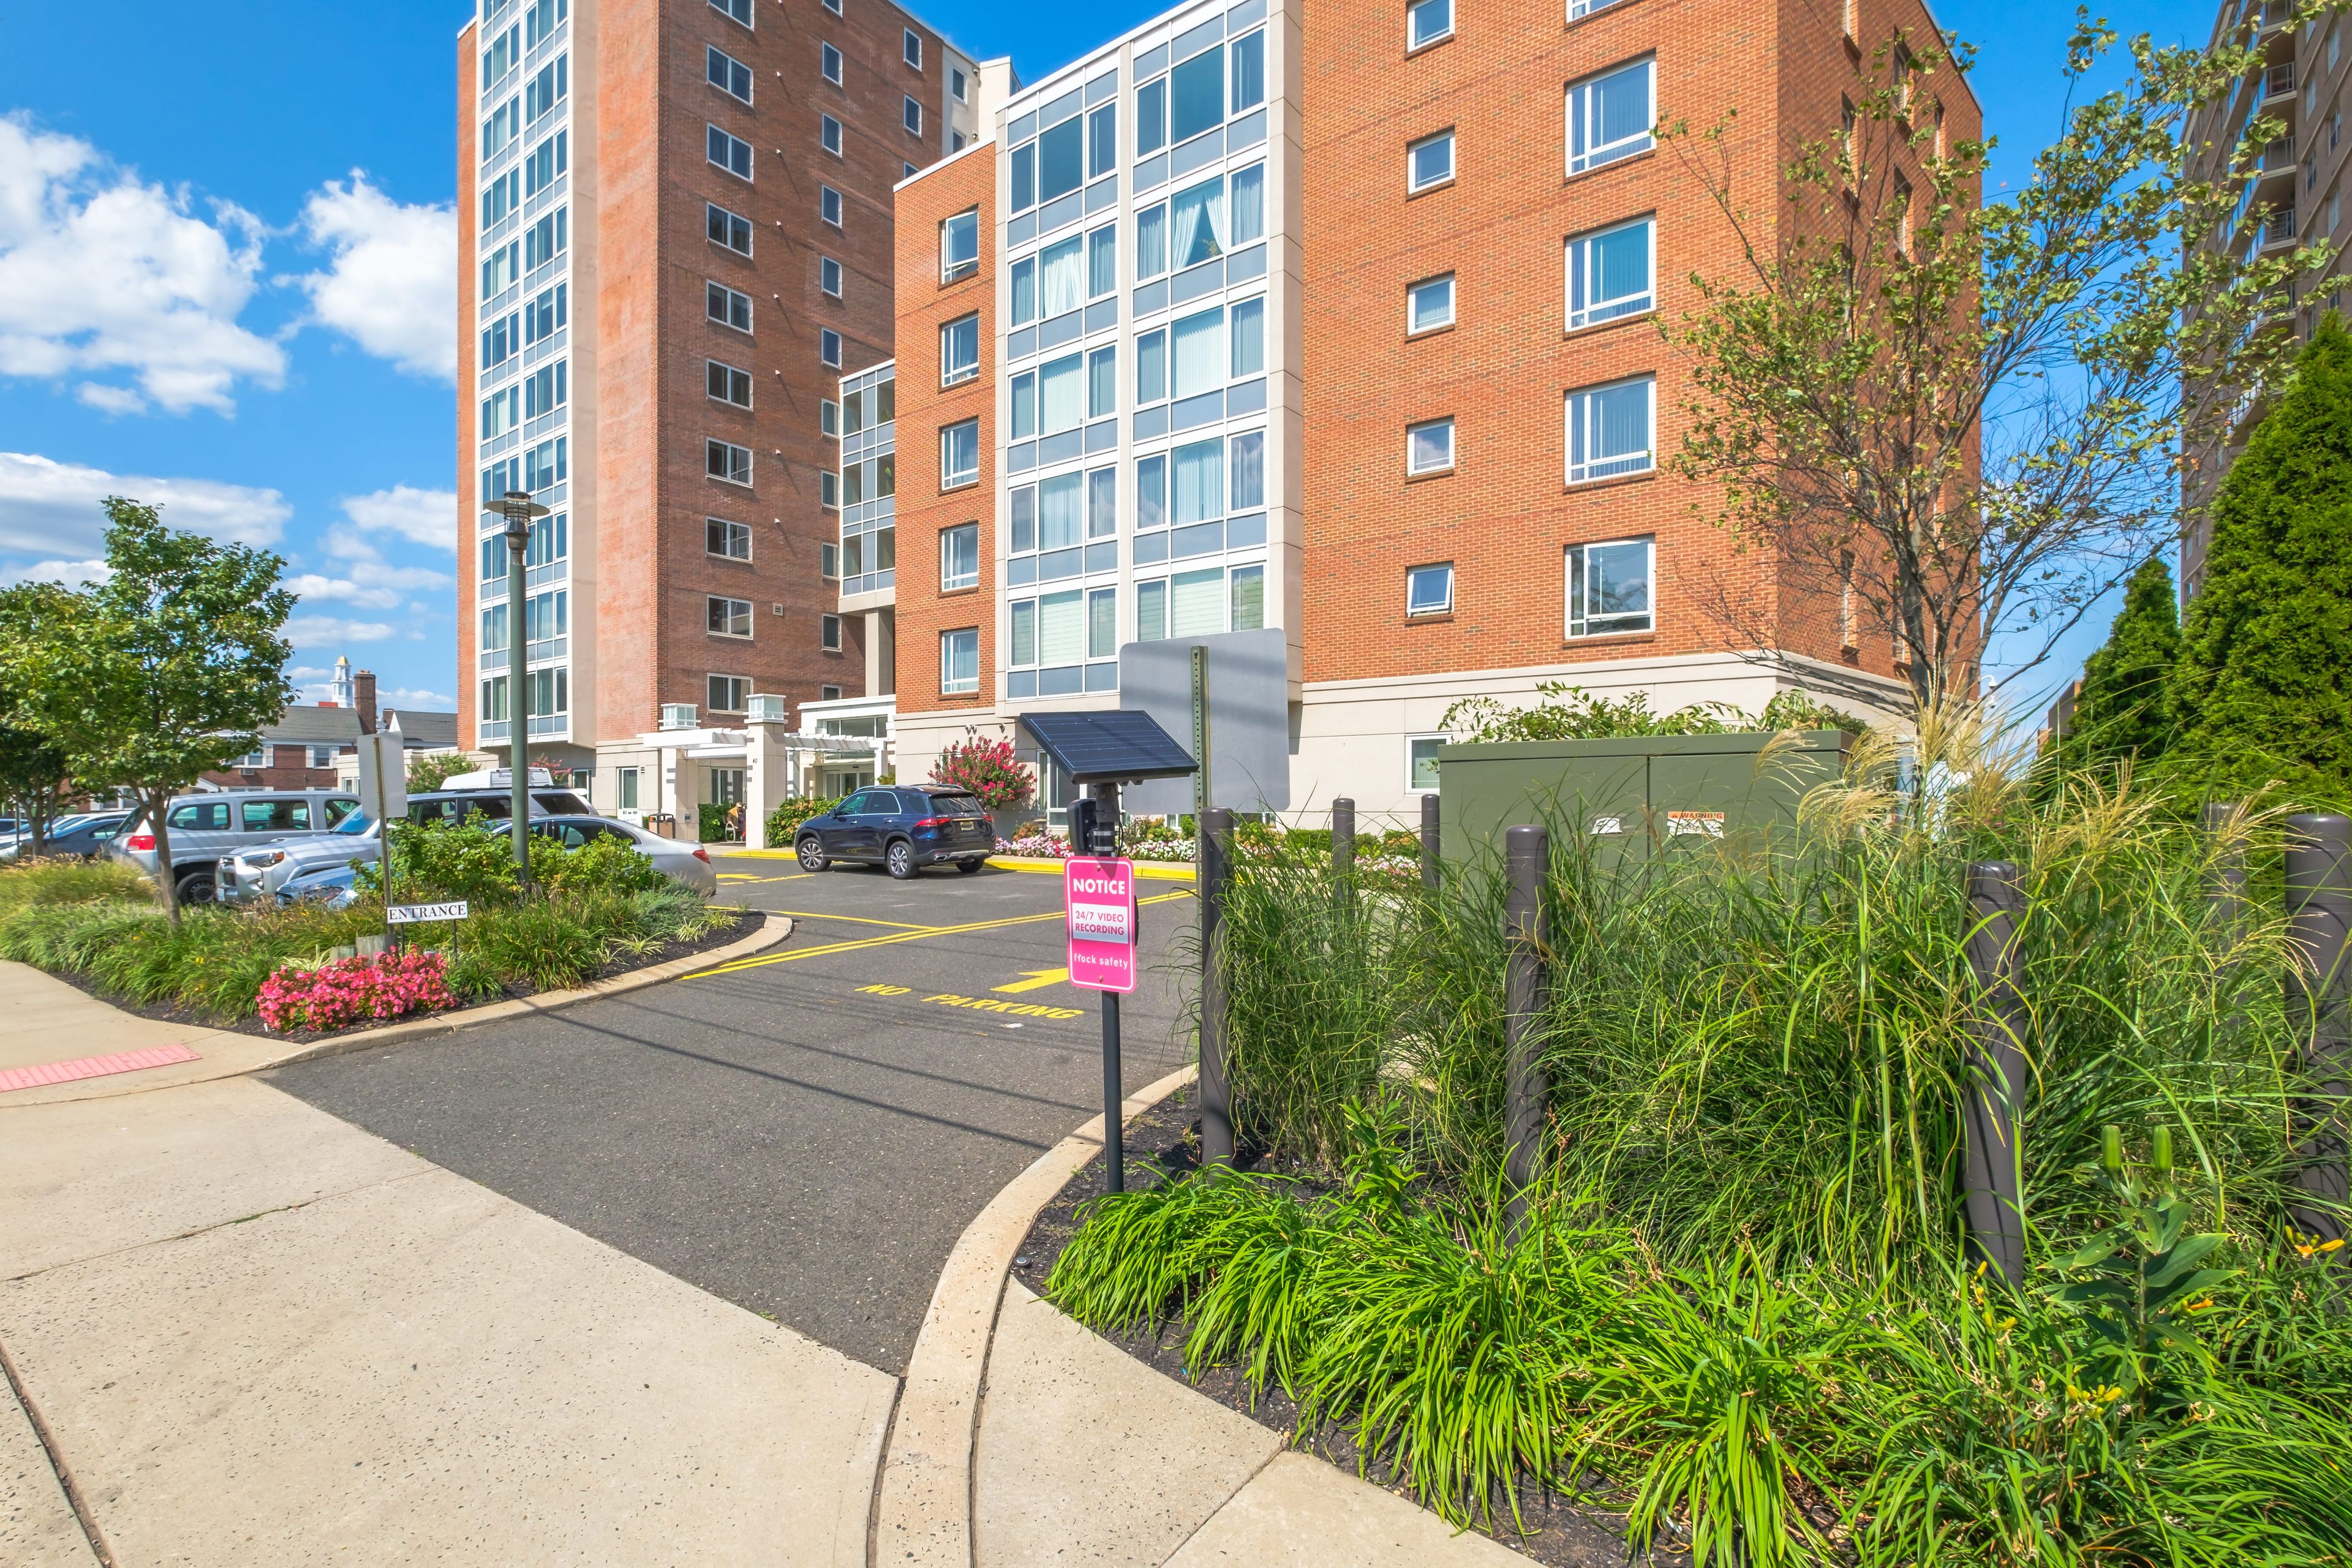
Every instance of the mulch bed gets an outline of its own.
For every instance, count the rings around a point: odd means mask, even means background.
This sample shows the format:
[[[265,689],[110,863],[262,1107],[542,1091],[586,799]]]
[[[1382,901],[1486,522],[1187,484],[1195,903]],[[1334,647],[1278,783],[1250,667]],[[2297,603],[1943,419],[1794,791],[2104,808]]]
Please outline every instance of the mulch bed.
[[[265,1026],[257,1016],[226,1022],[196,1010],[165,1004],[140,1004],[110,993],[76,973],[50,972],[56,977],[113,1006],[144,1018],[187,1026],[226,1030],[301,1045],[374,1027],[438,1016],[455,1025],[475,1008],[540,994],[539,988],[523,983],[509,983],[500,994],[484,997],[457,1008],[413,1013],[398,1018],[356,1024],[346,1029],[331,1031],[294,1030],[274,1031]],[[609,979],[674,960],[731,944],[752,933],[765,916],[761,910],[733,910],[731,921],[695,941],[668,942],[644,953],[618,953],[590,977],[590,981]]]
[[[1101,1336],[1139,1361],[1294,1441],[1296,1446],[1412,1502],[1417,1500],[1386,1458],[1364,1456],[1348,1426],[1327,1421],[1300,1436],[1297,1405],[1276,1384],[1260,1393],[1254,1405],[1242,1375],[1233,1367],[1217,1367],[1196,1373],[1186,1367],[1182,1355],[1187,1326],[1180,1320],[1165,1324],[1156,1335],[1146,1331]],[[1621,1515],[1578,1506],[1527,1484],[1517,1500],[1528,1534],[1520,1534],[1507,1510],[1471,1528],[1549,1568],[1624,1568],[1629,1560]],[[1190,1086],[1139,1116],[1127,1128],[1124,1172],[1129,1190],[1196,1168],[1199,1149]],[[1098,1156],[1076,1175],[1038,1215],[1016,1257],[1013,1275],[1040,1296],[1060,1252],[1076,1232],[1076,1207],[1106,1191],[1106,1163]],[[1660,1568],[1675,1568],[1690,1561],[1683,1552],[1659,1552],[1641,1560]],[[1267,1169],[1290,1164],[1277,1155]]]

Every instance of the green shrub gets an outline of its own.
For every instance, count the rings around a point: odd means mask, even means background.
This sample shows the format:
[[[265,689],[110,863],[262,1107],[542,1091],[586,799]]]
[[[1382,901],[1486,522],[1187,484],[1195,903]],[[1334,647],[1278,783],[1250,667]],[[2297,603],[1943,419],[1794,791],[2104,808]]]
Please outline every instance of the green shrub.
[[[772,848],[789,846],[794,834],[802,824],[814,817],[832,812],[841,805],[844,797],[795,796],[783,799],[770,813],[767,818],[767,842]]]

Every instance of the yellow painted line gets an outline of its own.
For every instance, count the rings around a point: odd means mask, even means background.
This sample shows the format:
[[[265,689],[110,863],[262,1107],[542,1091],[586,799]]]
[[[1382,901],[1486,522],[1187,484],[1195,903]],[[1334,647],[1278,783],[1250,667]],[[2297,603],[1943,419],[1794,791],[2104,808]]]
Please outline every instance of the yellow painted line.
[[[1062,875],[1065,865],[1061,860],[997,856],[991,857],[986,863],[998,868],[1020,872]],[[1138,879],[1178,880],[1189,882],[1195,880],[1195,870],[1189,865],[1138,861],[1133,864]]]
[[[807,948],[736,961],[681,977],[689,981],[812,957],[866,949],[927,938],[1065,920],[1065,911],[1056,910],[1041,913],[952,926],[908,930],[875,937],[828,943]],[[1177,891],[1141,900],[1140,904],[1154,904],[1193,896],[1188,891]]]
[[[725,851],[721,858],[772,858],[792,859],[796,858],[796,852],[789,849],[766,849],[762,850],[745,848]]]
[[[775,911],[799,918],[845,921],[876,925],[903,931],[926,932],[955,928],[944,928],[910,922],[900,922],[819,911],[801,911],[785,910]]]
[[[994,994],[1020,994],[1060,984],[1067,979],[1068,972],[1066,967],[1024,972],[1024,978],[1013,983],[992,988]]]

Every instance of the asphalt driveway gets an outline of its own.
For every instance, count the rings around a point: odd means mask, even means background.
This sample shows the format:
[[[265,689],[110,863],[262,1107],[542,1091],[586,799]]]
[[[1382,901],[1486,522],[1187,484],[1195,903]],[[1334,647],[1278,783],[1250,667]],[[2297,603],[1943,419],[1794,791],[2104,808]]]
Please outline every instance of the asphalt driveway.
[[[805,875],[787,858],[721,858],[721,900],[794,914],[791,942],[754,959],[560,1013],[285,1068],[268,1076],[275,1086],[663,1269],[889,1373],[902,1373],[940,1268],[966,1223],[1017,1172],[1101,1108],[1098,1000],[1063,983],[1059,877],[992,868],[970,878],[936,870],[905,884],[864,868]],[[1187,881],[1145,881],[1142,922],[1148,975],[1123,1009],[1124,1080],[1130,1092],[1191,1058],[1191,1038],[1180,1017],[1194,906]]]

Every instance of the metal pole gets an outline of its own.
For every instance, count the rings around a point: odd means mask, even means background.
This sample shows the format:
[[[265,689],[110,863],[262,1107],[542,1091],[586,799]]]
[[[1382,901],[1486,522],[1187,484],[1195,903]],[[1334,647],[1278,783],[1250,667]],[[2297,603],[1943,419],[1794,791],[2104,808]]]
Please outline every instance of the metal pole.
[[[527,898],[530,889],[527,748],[528,730],[527,638],[525,624],[526,552],[531,519],[547,515],[547,509],[533,502],[528,491],[506,491],[502,503],[509,556],[508,578],[508,633],[509,639],[509,742],[510,782],[510,835],[521,893]]]
[[[1541,886],[1549,858],[1548,830],[1538,826],[1514,826],[1505,832],[1505,857],[1507,882],[1506,907],[1507,1178],[1512,1189],[1507,1212],[1514,1234],[1525,1216],[1526,1191],[1540,1175],[1549,1084],[1540,1058],[1538,1026],[1547,994],[1544,969],[1548,935],[1541,902]]]
[[[1232,842],[1233,818],[1229,810],[1211,807],[1201,816],[1202,854],[1199,868],[1199,913],[1202,963],[1199,1079],[1202,1113],[1202,1163],[1231,1165],[1234,1156],[1234,1138],[1227,1064],[1227,984],[1221,942],[1223,903]]]
[[[1118,994],[1107,991],[1100,994],[1107,1191],[1117,1194],[1125,1191],[1122,1108],[1123,1098]],[[1093,797],[1073,802],[1073,846],[1090,855],[1108,856],[1115,854],[1118,801],[1116,783],[1093,784]]]
[[[2308,1094],[2297,1103],[2292,1123],[2296,1158],[2294,1187],[2305,1200],[2290,1203],[2288,1221],[2306,1246],[2347,1239],[2347,1173],[2345,1099],[2352,1084],[2352,996],[2347,996],[2347,945],[2352,943],[2352,819],[2333,813],[2290,816],[2286,821],[2284,871],[2291,958],[2285,987],[2290,1024],[2308,1032],[2301,1060]],[[2342,1264],[2349,1249],[2339,1247],[2334,1256]]]
[[[1433,793],[1422,795],[1420,839],[1421,878],[1424,892],[1434,896],[1439,886],[1440,837],[1440,797]]]
[[[1355,807],[1351,797],[1338,797],[1332,801],[1330,810],[1331,839],[1331,867],[1335,879],[1344,879],[1352,873],[1355,855]]]
[[[1196,645],[1190,649],[1192,689],[1192,752],[1197,767],[1193,775],[1193,789],[1196,839],[1202,834],[1202,822],[1213,801],[1210,784],[1210,759],[1209,679],[1206,647]]]
[[[1970,1037],[1965,1070],[1964,1110],[1966,1130],[1965,1207],[1970,1255],[1997,1269],[2012,1287],[2022,1283],[2024,1261],[2019,1122],[2029,1071],[2021,1044],[2027,1023],[2017,947],[2018,930],[2026,904],[2013,863],[1990,861],[1969,864],[1967,888],[1972,922],[1965,952],[1979,991],[1979,1008]]]

